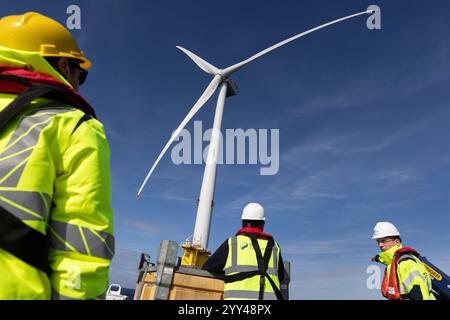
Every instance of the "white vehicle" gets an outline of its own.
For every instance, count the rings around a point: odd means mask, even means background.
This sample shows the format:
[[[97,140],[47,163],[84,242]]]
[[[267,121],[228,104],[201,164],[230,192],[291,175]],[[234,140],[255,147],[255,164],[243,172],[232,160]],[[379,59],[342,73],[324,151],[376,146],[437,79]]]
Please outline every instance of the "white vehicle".
[[[108,288],[106,295],[106,300],[126,300],[129,298],[125,295],[122,295],[121,292],[122,289],[120,285],[116,284],[111,284]]]

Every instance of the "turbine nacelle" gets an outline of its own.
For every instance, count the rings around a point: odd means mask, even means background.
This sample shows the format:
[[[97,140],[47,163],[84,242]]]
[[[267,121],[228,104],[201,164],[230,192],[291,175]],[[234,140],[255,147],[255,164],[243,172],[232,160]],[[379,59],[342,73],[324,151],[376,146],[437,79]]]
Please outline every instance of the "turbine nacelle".
[[[236,83],[230,79],[228,77],[226,81],[227,81],[227,92],[226,97],[229,97],[237,95],[239,93],[239,89]]]

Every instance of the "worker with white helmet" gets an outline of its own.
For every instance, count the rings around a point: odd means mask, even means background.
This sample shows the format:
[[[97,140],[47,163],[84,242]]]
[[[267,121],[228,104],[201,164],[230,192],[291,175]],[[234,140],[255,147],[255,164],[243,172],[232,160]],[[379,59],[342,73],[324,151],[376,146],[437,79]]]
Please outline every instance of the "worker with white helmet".
[[[242,227],[235,236],[228,238],[204,264],[203,269],[215,273],[225,273],[224,299],[241,300],[279,300],[283,299],[280,290],[280,282],[283,282],[285,270],[280,248],[271,235],[263,232],[265,221],[265,210],[259,203],[249,203],[244,209],[241,217],[242,223]]]
[[[381,252],[371,260],[383,263],[386,267],[384,278],[382,284],[381,291],[383,296],[390,300],[402,300],[406,299],[417,300],[435,300],[432,290],[432,285],[430,276],[427,270],[419,258],[419,253],[413,249],[408,247],[402,247],[402,241],[398,230],[391,222],[379,222],[375,225],[372,239],[376,240]]]

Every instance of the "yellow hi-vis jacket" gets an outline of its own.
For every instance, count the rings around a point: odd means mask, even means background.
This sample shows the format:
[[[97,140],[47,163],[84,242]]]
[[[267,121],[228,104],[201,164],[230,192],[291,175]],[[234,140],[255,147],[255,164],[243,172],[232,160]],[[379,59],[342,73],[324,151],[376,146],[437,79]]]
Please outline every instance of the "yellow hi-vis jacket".
[[[400,256],[397,267],[398,286],[402,299],[409,299],[432,300],[436,299],[432,293],[432,285],[430,275],[421,261],[415,256],[411,254]],[[398,245],[378,254],[378,258],[382,263],[386,265],[385,278],[383,282],[383,286],[387,286],[390,282],[391,270],[394,258],[394,253],[403,247]],[[382,289],[382,291],[386,291],[390,288]]]
[[[258,260],[251,240],[248,236],[238,235],[228,239],[228,245],[229,251],[224,269],[226,279],[240,273],[253,272],[258,272]],[[224,292],[224,300],[259,300],[261,275],[257,274],[248,278],[239,281],[229,282],[225,279]],[[278,262],[280,258],[280,249],[277,243],[275,242],[271,253],[267,268],[267,273],[279,291],[280,289],[280,283],[278,277]],[[274,290],[267,277],[264,277],[263,290],[263,300],[278,300]],[[262,254],[264,257],[268,241],[266,239],[257,239]]]
[[[109,159],[109,149],[102,124],[73,106],[66,105],[45,99],[38,99],[31,103],[24,112],[12,120],[0,133],[0,208],[7,211],[30,228],[42,234],[49,241],[48,258],[48,273],[36,268],[0,247],[0,299],[95,299],[104,297],[108,284],[110,262],[114,254],[113,213],[110,205],[111,195]],[[58,81],[69,84],[39,55],[10,50],[0,46],[0,64],[27,69],[53,76]],[[0,112],[15,99],[17,95],[0,93]]]

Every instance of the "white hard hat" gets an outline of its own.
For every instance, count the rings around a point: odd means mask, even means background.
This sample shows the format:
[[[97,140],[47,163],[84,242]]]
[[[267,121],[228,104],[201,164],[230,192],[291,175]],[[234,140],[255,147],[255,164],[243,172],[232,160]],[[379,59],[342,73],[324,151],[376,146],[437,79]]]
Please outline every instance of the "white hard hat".
[[[246,205],[246,206],[243,210],[242,216],[241,219],[244,220],[260,220],[264,221],[265,219],[265,211],[263,207],[260,204],[256,203],[250,203]]]
[[[398,230],[392,223],[386,222],[378,222],[375,226],[374,228],[374,232],[372,238],[373,239],[378,239],[391,236],[400,236],[400,234]]]

